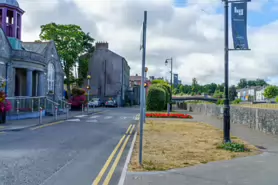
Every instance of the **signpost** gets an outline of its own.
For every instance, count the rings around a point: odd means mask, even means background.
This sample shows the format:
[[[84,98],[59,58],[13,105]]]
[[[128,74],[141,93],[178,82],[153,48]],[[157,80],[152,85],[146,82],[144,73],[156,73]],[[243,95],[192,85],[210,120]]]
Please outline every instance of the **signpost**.
[[[142,47],[139,48],[142,49],[142,67],[141,80],[140,97],[140,135],[139,152],[139,161],[140,165],[142,165],[142,161],[143,145],[143,132],[144,114],[144,91],[145,89],[143,83],[144,85],[145,79],[145,66],[146,48],[146,37],[147,19],[147,11],[144,11],[143,31],[143,38]]]
[[[223,118],[224,138],[224,142],[231,142],[230,137],[230,120],[229,85],[229,51],[232,50],[251,50],[248,48],[247,33],[247,2],[249,2],[252,0],[222,0],[224,3],[224,30],[225,28],[224,35],[224,64],[225,70],[224,75],[225,81],[224,106],[223,111],[224,115]],[[232,33],[234,45],[234,49],[229,49],[229,3],[231,3],[232,17],[231,15],[232,23]]]

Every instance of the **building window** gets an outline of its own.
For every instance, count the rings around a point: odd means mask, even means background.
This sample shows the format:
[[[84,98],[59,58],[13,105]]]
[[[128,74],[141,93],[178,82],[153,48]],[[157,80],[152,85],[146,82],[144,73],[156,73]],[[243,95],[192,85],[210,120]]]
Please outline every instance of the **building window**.
[[[48,79],[47,77],[48,85],[48,91],[50,91],[54,92],[55,75],[55,69],[53,63],[50,62],[48,65]]]

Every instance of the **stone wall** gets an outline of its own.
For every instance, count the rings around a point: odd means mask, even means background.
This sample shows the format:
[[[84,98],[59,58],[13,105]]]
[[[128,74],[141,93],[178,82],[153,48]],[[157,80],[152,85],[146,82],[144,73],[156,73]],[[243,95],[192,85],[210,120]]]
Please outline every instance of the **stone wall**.
[[[235,106],[231,106],[230,112],[231,120],[231,124],[243,124],[253,129],[255,129],[266,133],[267,132],[278,135],[278,110],[267,109],[263,109],[251,108]],[[215,116],[219,118],[223,118],[223,106],[219,106],[214,104],[187,104],[187,109],[193,112],[202,114],[210,116]],[[178,107],[182,108],[181,104],[179,104]],[[186,106],[183,105],[185,108]]]

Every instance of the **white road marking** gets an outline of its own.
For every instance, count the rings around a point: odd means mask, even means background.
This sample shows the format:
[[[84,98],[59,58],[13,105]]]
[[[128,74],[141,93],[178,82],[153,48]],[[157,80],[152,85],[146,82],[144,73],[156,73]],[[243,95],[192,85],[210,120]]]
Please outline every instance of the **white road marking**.
[[[113,117],[111,116],[105,116],[104,119],[111,119]]]
[[[99,122],[96,120],[88,120],[85,122]]]
[[[96,115],[94,116],[89,117],[92,119],[100,117],[99,115]]]
[[[80,118],[88,116],[89,115],[77,115],[79,116],[74,116]]]
[[[127,117],[120,117],[120,119],[127,119]]]
[[[80,119],[68,119],[70,120],[66,120],[69,121],[80,121]]]

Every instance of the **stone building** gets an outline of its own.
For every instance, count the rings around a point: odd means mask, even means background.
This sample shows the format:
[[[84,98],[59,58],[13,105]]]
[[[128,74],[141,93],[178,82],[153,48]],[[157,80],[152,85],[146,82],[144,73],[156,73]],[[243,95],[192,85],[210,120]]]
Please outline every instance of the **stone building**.
[[[89,69],[88,73],[91,75],[90,86],[91,88],[90,93],[95,97],[101,98],[103,100],[107,100],[108,98],[112,98],[116,99],[119,105],[123,105],[125,101],[126,93],[128,90],[129,86],[130,68],[125,58],[108,49],[110,45],[106,42],[97,42],[95,50],[89,62]],[[87,79],[84,83],[87,85]]]
[[[18,2],[15,0],[0,0],[0,73],[0,77],[7,79],[8,84],[6,89],[8,97],[21,96],[47,96],[49,92],[53,93],[52,98],[56,100],[62,99],[63,93],[63,89],[64,74],[55,45],[54,41],[46,42],[21,42],[22,28],[22,18],[24,11],[19,6]]]

